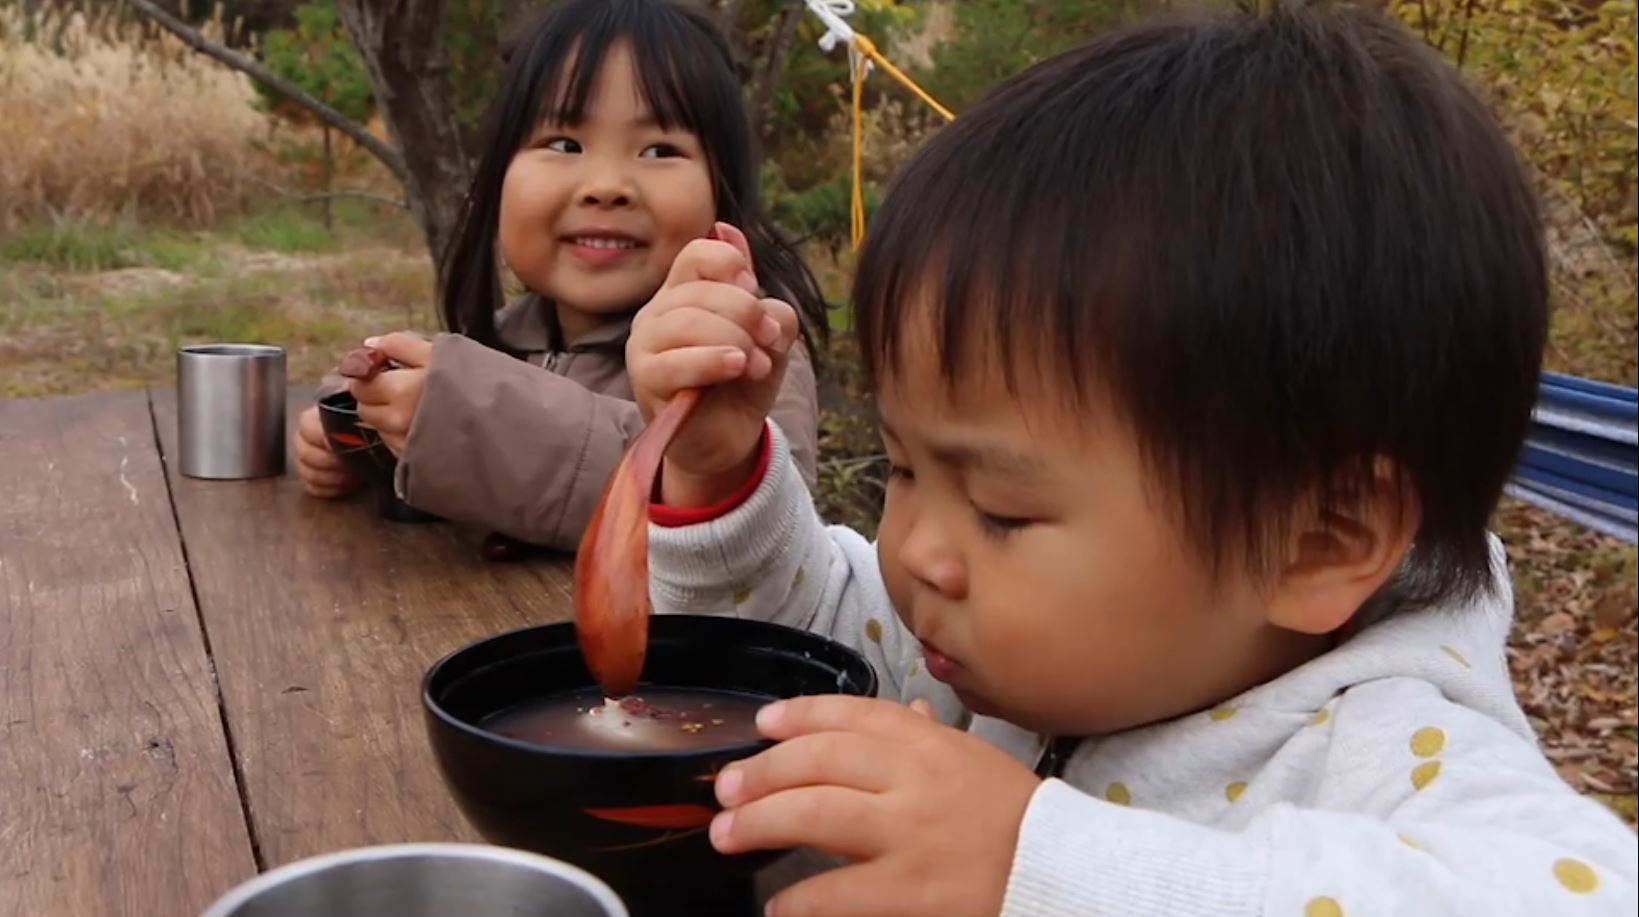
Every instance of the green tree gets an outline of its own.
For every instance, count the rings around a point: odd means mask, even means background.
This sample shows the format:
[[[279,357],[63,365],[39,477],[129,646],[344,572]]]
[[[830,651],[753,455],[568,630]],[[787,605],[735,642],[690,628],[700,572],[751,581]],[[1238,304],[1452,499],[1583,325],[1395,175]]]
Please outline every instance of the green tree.
[[[959,112],[1003,80],[1036,63],[1081,44],[1132,14],[1130,6],[1120,0],[1037,0],[1023,3],[1016,0],[962,0],[954,4],[954,34],[934,47],[931,55],[932,65],[923,75],[923,85],[946,105]]]
[[[373,105],[372,90],[362,61],[341,21],[333,0],[312,0],[296,10],[294,28],[273,30],[264,36],[262,57],[268,68],[350,119],[362,122],[369,118]],[[332,128],[321,121],[322,143],[320,184],[324,195],[322,199],[324,223],[328,229],[332,221],[331,197],[335,170],[335,156]],[[293,118],[301,110],[286,106],[284,96],[258,82],[257,90],[270,109]]]

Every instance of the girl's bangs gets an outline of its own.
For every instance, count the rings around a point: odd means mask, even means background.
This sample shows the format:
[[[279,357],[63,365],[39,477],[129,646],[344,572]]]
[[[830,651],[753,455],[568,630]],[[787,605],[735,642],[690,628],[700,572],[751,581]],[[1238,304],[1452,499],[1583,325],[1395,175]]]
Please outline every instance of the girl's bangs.
[[[623,22],[618,9],[613,9],[575,34],[562,35],[563,51],[548,56],[567,63],[542,76],[536,108],[536,120],[575,126],[584,122],[598,76],[610,50],[624,41],[629,44],[641,99],[662,130],[682,129],[701,134],[701,118],[686,87],[714,78],[706,61],[690,60],[690,51],[699,52],[684,40],[687,24],[680,21],[669,26],[649,21]]]

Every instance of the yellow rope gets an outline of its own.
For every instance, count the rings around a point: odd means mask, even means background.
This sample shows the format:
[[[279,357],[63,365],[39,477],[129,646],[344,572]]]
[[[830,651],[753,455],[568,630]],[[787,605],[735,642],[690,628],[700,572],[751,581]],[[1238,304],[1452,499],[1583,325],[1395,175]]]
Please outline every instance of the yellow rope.
[[[955,114],[941,104],[887,59],[864,34],[855,33],[855,44],[858,49],[916,95],[948,121],[955,118]]]
[[[850,55],[852,83],[852,159],[851,232],[853,248],[857,250],[865,234],[865,212],[862,161],[863,133],[863,86],[867,68],[866,60],[874,62],[947,120],[954,120],[954,114],[930,95],[882,55],[873,42],[863,34],[854,33],[854,47],[861,56]]]
[[[864,59],[849,55],[852,72],[852,174],[851,197],[851,244],[856,251],[863,240],[865,230],[865,212],[862,167],[863,129],[863,108],[862,104],[864,80],[866,65]]]

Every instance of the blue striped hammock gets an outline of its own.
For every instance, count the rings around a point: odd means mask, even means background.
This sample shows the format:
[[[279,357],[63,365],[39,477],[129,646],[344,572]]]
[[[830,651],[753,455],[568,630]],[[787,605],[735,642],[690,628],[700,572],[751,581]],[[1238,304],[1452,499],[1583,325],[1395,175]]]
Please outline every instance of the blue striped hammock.
[[[1563,516],[1586,527],[1633,543],[1639,540],[1639,396],[1636,390],[1555,373],[1545,373],[1524,450],[1507,488],[1509,494]]]

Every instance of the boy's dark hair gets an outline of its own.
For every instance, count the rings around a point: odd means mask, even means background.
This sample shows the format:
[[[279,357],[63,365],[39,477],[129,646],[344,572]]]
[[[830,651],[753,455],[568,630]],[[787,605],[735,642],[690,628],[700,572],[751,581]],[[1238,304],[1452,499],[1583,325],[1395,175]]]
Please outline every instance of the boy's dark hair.
[[[574,124],[584,118],[600,67],[610,47],[623,41],[631,44],[644,100],[665,130],[680,126],[696,134],[704,146],[719,218],[739,227],[747,234],[762,287],[794,304],[801,317],[805,338],[826,333],[825,302],[815,279],[795,250],[761,210],[756,142],[734,67],[731,47],[711,16],[696,5],[675,0],[567,0],[527,22],[507,44],[504,82],[488,113],[483,146],[456,233],[444,255],[443,315],[447,327],[497,349],[508,349],[498,338],[493,314],[502,303],[502,286],[495,259],[502,182],[511,160],[549,113]]]
[[[876,381],[894,368],[911,334],[903,309],[931,309],[947,383],[977,361],[997,359],[1015,393],[1026,371],[1063,390],[1070,408],[1106,394],[1131,424],[1197,548],[1216,565],[1243,549],[1257,570],[1270,570],[1292,507],[1316,494],[1330,507],[1349,501],[1372,457],[1390,457],[1421,503],[1422,522],[1399,587],[1418,603],[1471,597],[1491,582],[1486,526],[1521,446],[1535,397],[1547,322],[1547,279],[1535,201],[1504,134],[1454,70],[1398,24],[1359,8],[1333,7],[1153,23],[1114,33],[1023,72],[935,137],[897,179],[874,218],[852,294],[866,370]]]

